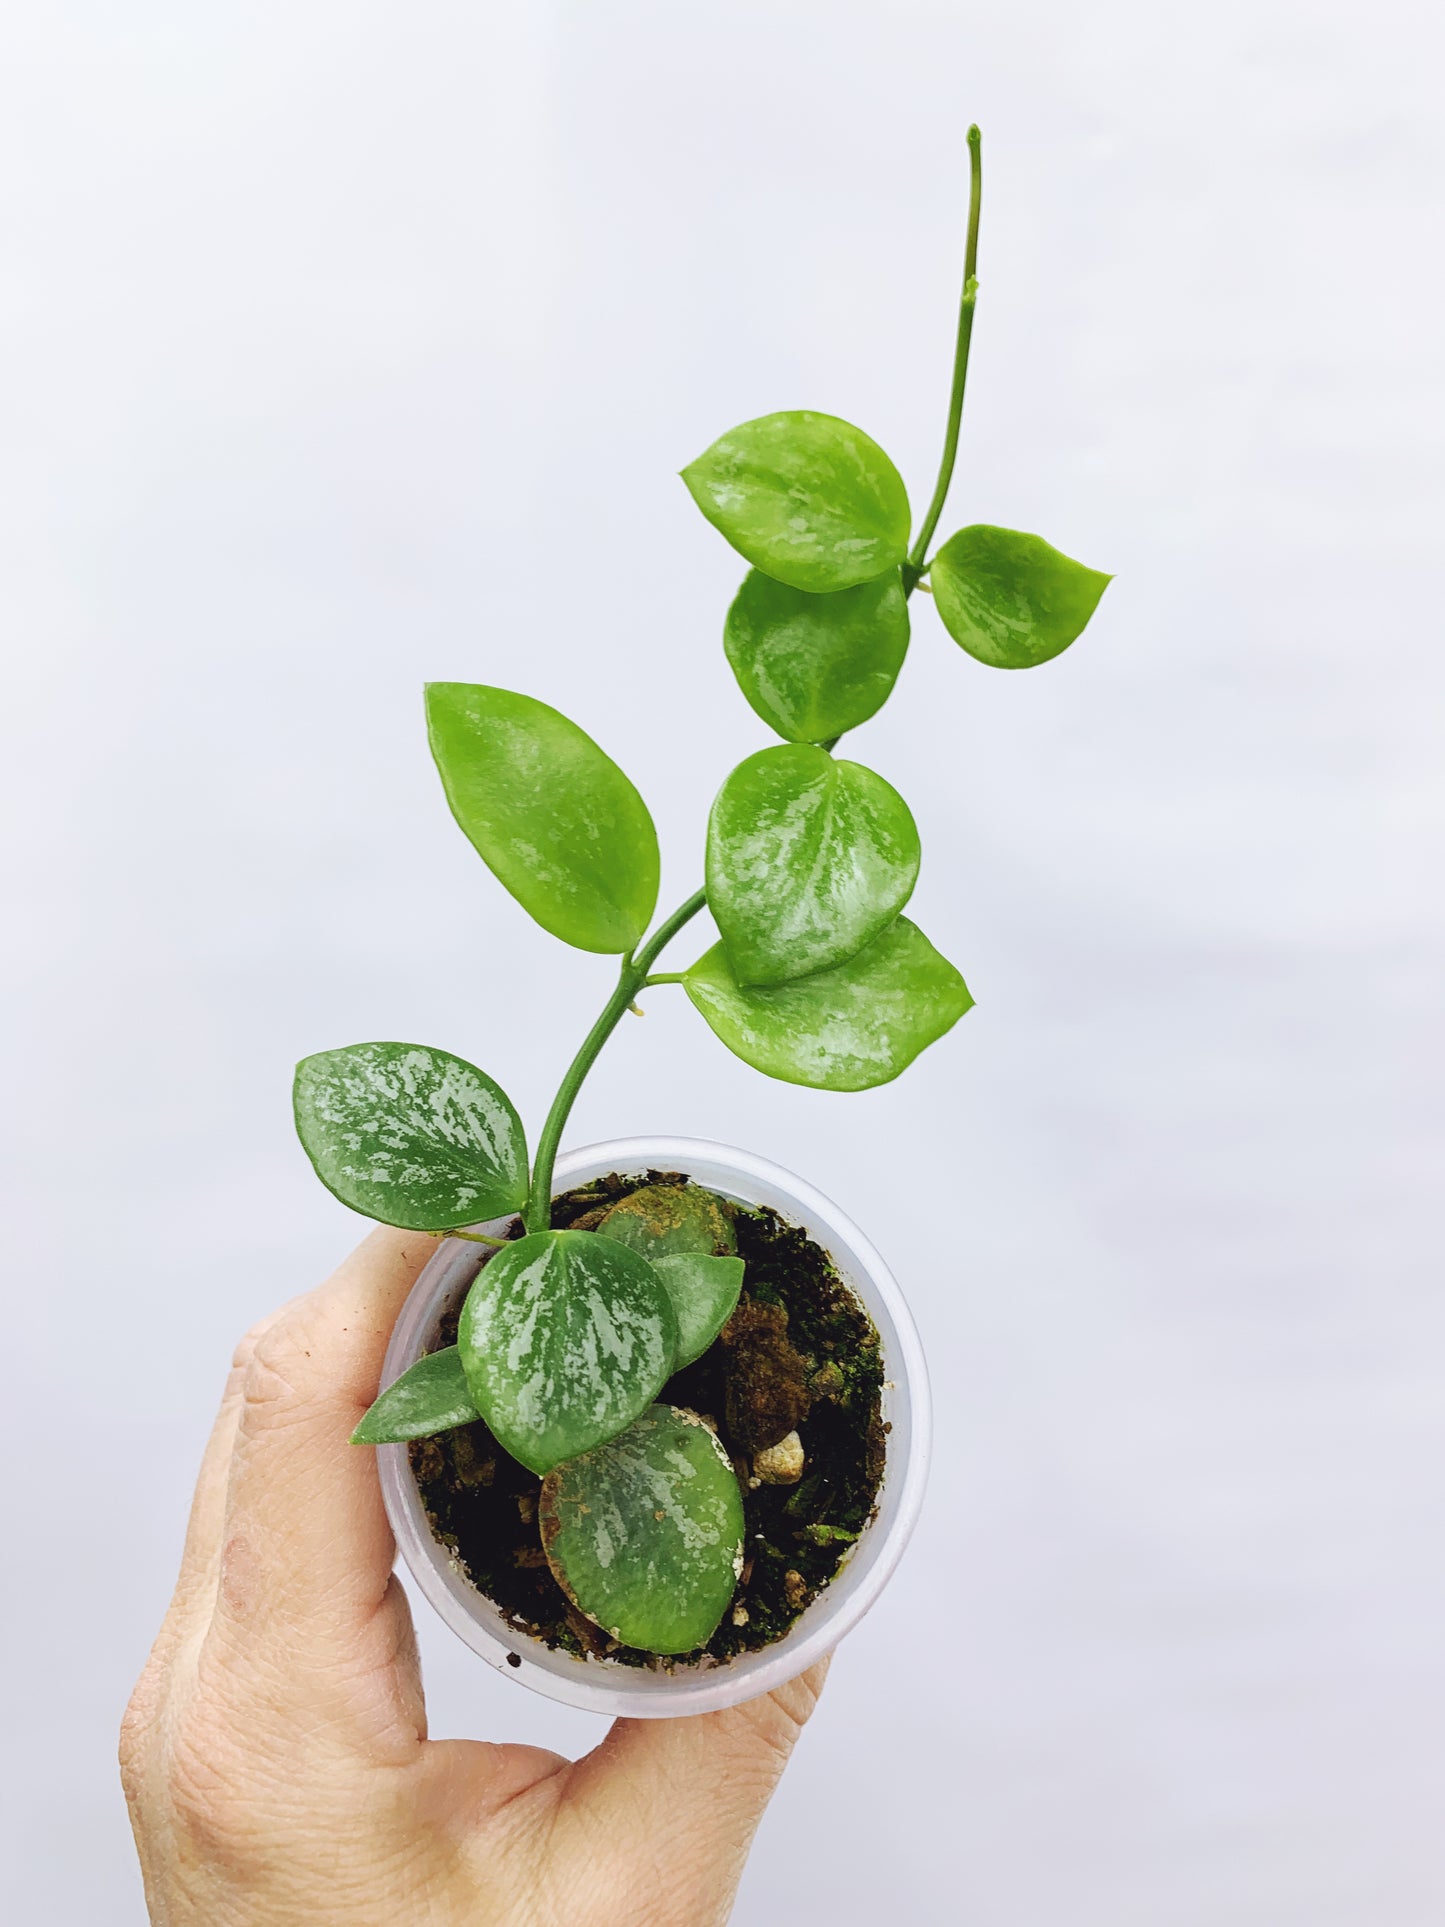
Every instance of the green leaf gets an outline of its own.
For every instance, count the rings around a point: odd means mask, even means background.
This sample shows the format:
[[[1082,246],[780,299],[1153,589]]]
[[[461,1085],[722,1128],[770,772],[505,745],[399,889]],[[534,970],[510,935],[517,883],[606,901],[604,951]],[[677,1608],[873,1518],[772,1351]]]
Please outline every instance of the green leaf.
[[[297,1065],[293,1094],[297,1133],[322,1182],[348,1207],[383,1223],[418,1229],[444,1229],[491,1219],[522,1208],[528,1195],[528,1161],[523,1129],[513,1105],[498,1085],[474,1066],[447,1052],[400,1042],[373,1042],[312,1055]]]
[[[623,1243],[651,1261],[681,1252],[721,1255],[736,1253],[736,1235],[730,1206],[720,1196],[692,1182],[680,1184],[644,1184],[611,1207],[596,1230]]]
[[[839,1091],[861,1090],[885,1083],[900,1074],[926,1046],[940,1038],[974,1002],[958,972],[906,918],[900,918],[867,949],[833,969],[775,988],[744,988],[735,981],[722,943],[705,954],[685,975],[687,994],[719,1038],[745,1062],[779,1080]]]
[[[912,894],[920,863],[919,835],[907,804],[886,781],[860,764],[836,759],[812,745],[790,744],[767,749],[745,760],[727,778],[713,805],[708,828],[706,870],[708,904],[725,943],[732,972],[741,984],[776,985],[826,969],[862,950],[895,919]]]
[[[433,683],[425,689],[429,738],[452,812],[460,826],[507,891],[549,932],[586,951],[619,954],[633,949],[648,926],[658,897],[659,859],[655,826],[641,797],[627,777],[581,729],[546,704],[516,693],[481,685]]]
[[[376,1399],[352,1435],[351,1442],[373,1444],[414,1440],[476,1421],[479,1414],[468,1387],[457,1345],[421,1357]]]
[[[465,1301],[457,1341],[473,1400],[504,1449],[538,1475],[616,1434],[648,1406],[672,1372],[678,1339],[676,1315],[664,1283],[645,1258],[614,1240],[579,1231],[536,1232],[506,1245],[483,1266]]]
[[[813,743],[832,739],[873,717],[891,693],[906,652],[910,633],[908,606],[897,572],[832,594],[809,594],[751,570],[728,611],[724,632],[724,650],[744,695],[760,718],[786,740]]]
[[[683,478],[703,514],[750,563],[778,581],[812,593],[842,590],[886,574],[906,558],[910,525],[909,503],[902,479],[884,451],[862,431],[831,415],[791,410],[746,422],[719,439],[683,471]]]
[[[953,639],[980,662],[1007,669],[1027,668],[1051,659],[1068,647],[1087,625],[1112,577],[1072,560],[1035,535],[978,524],[958,532],[938,551],[929,567],[929,580],[939,614]]]
[[[621,1435],[552,1471],[543,1483],[539,1511],[542,1542],[554,1576],[581,1612],[626,1645],[666,1654],[693,1652],[710,1638],[732,1598],[743,1564],[744,1513],[736,1477],[715,1434],[697,1418],[666,1405],[655,1405]]]
[[[730,1208],[720,1196],[696,1184],[647,1184],[618,1202],[597,1225],[597,1233],[628,1245],[651,1262],[669,1292],[678,1323],[679,1347],[674,1369],[679,1370],[702,1355],[713,1342],[738,1302],[745,1265],[736,1255],[736,1235]]]
[[[681,1252],[651,1260],[671,1297],[680,1335],[674,1370],[681,1370],[708,1351],[737,1305],[745,1272],[744,1262],[740,1257]]]

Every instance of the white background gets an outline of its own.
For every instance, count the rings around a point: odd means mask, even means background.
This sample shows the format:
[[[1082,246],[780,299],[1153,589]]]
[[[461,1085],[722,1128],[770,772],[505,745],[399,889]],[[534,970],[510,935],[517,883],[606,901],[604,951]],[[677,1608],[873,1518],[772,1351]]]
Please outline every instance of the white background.
[[[823,1707],[762,1830],[736,1916],[750,1926],[899,1919],[996,1927],[1437,1927],[1445,1911],[1439,1808],[1445,1704],[1445,1374],[1439,1231],[1441,876],[1441,33],[1421,6],[1312,4],[535,4],[21,2],[0,36],[0,595],[5,609],[6,1015],[15,1028],[6,1145],[3,1813],[14,1918],[59,1927],[137,1927],[144,1915],[113,1766],[114,1726],[168,1595],[192,1471],[232,1341],[258,1314],[325,1274],[359,1228],[315,1183],[290,1134],[288,1076],[298,1054],[381,1034],[441,1043],[487,1066],[535,1122],[612,973],[531,927],[451,826],[422,739],[424,677],[512,683],[575,714],[634,775],[662,824],[667,902],[694,888],[711,790],[766,735],[730,683],[718,630],[741,565],[694,512],[674,471],[735,420],[781,407],[822,407],[865,425],[927,500],[945,405],[970,117],[987,137],[982,292],[960,478],[948,518],[1029,528],[1118,577],[1085,641],[1037,674],[1000,676],[961,656],[923,605],[898,695],[854,750],[906,790],[926,842],[917,918],[969,977],[979,1008],[894,1087],[846,1098],[769,1085],[729,1057],[671,992],[616,1038],[579,1106],[571,1141],[659,1130],[749,1144],[836,1195],[889,1254],[918,1312],[939,1393],[937,1454],[926,1518],[897,1582],[841,1654]],[[526,1695],[423,1623],[434,1730],[587,1746],[598,1726]]]

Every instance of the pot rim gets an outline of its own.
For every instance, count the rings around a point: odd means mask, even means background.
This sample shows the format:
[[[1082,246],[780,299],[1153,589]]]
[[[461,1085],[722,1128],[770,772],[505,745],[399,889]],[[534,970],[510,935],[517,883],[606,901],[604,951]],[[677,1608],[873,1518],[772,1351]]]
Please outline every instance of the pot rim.
[[[921,1342],[902,1291],[876,1248],[840,1209],[807,1182],[754,1153],[706,1140],[662,1136],[619,1139],[577,1148],[557,1158],[553,1195],[611,1171],[675,1169],[741,1203],[770,1206],[821,1244],[878,1329],[884,1364],[883,1418],[890,1427],[877,1511],[830,1581],[782,1637],[763,1649],[722,1662],[657,1671],[554,1650],[510,1625],[430,1531],[404,1444],[376,1447],[384,1502],[401,1558],[422,1594],[468,1646],[500,1671],[551,1698],[587,1711],[638,1718],[681,1716],[719,1710],[778,1688],[830,1652],[869,1610],[894,1572],[920,1513],[930,1454],[931,1402]],[[483,1247],[448,1238],[423,1268],[396,1321],[383,1366],[382,1385],[389,1385],[430,1346],[442,1311],[460,1300],[483,1260]],[[515,1213],[491,1222],[502,1229]]]

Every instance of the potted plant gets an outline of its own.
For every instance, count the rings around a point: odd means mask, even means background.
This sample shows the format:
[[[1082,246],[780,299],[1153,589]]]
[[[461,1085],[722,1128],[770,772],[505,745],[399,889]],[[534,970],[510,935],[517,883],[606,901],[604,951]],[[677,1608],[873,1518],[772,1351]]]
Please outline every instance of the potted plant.
[[[476,1650],[554,1696],[602,1710],[662,1715],[703,1710],[762,1691],[809,1664],[860,1616],[890,1574],[918,1511],[927,1453],[927,1384],[908,1310],[877,1252],[813,1189],[745,1153],[672,1139],[634,1140],[558,1156],[577,1090],[619,1020],[649,987],[676,986],[724,1044],[765,1075],[826,1090],[857,1091],[891,1080],[972,1007],[963,976],[904,914],[920,867],[919,833],[905,800],[883,775],[833,752],[889,698],[909,644],[911,597],[925,589],[951,638],[979,662],[1013,670],[1050,660],[1082,633],[1109,579],[1025,533],[974,525],[932,547],[955,463],[976,296],[981,143],[974,127],[964,283],[943,457],[934,493],[915,535],[903,479],[875,441],[837,417],[801,410],[749,421],[720,438],[682,472],[695,503],[750,566],[724,621],[724,648],[745,698],[779,739],[725,777],[707,824],[704,887],[655,925],[659,847],[647,806],[617,764],[576,724],[532,697],[485,685],[431,684],[425,694],[430,745],[455,819],[504,888],[555,938],[621,961],[615,986],[561,1082],[530,1157],[517,1109],[486,1072],[440,1049],[385,1041],[322,1052],[297,1067],[294,1105],[299,1136],[323,1182],[346,1204],[377,1221],[446,1235],[412,1292],[391,1340],[381,1393],[354,1436],[380,1450],[385,1498],[403,1556],[432,1602]],[[661,969],[663,952],[706,904],[721,938],[685,969]]]

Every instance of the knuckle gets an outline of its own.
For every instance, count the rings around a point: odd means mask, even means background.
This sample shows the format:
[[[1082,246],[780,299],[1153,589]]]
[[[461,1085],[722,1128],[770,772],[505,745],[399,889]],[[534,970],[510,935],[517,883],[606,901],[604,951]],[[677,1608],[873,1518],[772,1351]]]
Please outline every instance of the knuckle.
[[[193,1673],[179,1694],[169,1688],[165,1675],[152,1663],[141,1676],[122,1719],[119,1749],[120,1778],[129,1805],[153,1824],[161,1821],[202,1856],[233,1862],[242,1858],[255,1834],[254,1803],[247,1790],[244,1755],[238,1752],[234,1737],[234,1715],[200,1673]]]
[[[203,1755],[178,1748],[172,1759],[167,1788],[171,1820],[180,1834],[207,1859],[226,1861],[234,1859],[248,1836],[244,1805],[237,1797],[234,1789]]]
[[[302,1315],[306,1299],[296,1298],[264,1314],[251,1325],[235,1345],[231,1363],[233,1381],[243,1381],[258,1352],[278,1330],[294,1325]]]
[[[257,1355],[268,1333],[272,1331],[280,1320],[280,1314],[272,1313],[253,1324],[237,1342],[233,1350],[222,1406],[237,1405],[244,1407],[248,1400],[248,1388],[255,1370]]]
[[[302,1338],[286,1319],[265,1327],[253,1341],[242,1373],[242,1391],[244,1411],[248,1419],[265,1422],[284,1417],[294,1409],[299,1396],[297,1380],[306,1362],[306,1353]]]
[[[248,1329],[235,1345],[231,1362],[231,1370],[236,1373],[244,1373],[249,1366],[257,1345],[272,1321],[269,1317],[258,1321]]]
[[[200,1700],[177,1723],[167,1752],[166,1793],[172,1823],[203,1855],[230,1862],[242,1856],[256,1833],[254,1804],[223,1722]]]

